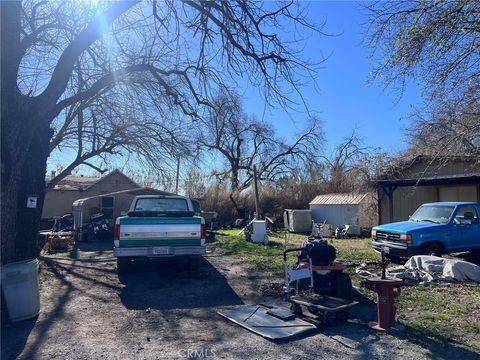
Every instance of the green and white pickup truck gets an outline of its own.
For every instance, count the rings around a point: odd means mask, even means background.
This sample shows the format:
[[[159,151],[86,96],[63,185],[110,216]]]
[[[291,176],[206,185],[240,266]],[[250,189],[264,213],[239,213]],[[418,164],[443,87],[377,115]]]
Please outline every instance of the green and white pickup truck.
[[[117,258],[117,270],[119,274],[126,272],[130,269],[133,259],[139,257],[160,257],[190,255],[205,255],[205,244],[206,230],[204,218],[195,215],[194,206],[189,198],[176,195],[171,196],[151,195],[144,196],[138,196],[134,199],[126,216],[120,217],[116,219],[114,231],[114,254]]]

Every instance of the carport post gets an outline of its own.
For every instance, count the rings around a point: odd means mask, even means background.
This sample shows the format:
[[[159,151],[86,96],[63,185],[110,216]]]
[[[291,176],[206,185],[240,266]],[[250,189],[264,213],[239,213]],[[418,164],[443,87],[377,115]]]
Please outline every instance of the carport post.
[[[381,187],[384,192],[387,196],[389,201],[389,222],[393,222],[393,214],[394,216],[393,207],[393,193],[397,187],[395,186],[389,186],[381,185]]]

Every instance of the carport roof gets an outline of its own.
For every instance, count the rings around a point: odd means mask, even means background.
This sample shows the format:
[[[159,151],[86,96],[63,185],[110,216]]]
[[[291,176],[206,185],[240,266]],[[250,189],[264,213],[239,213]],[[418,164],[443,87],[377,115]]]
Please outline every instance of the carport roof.
[[[319,195],[317,196],[308,204],[313,205],[356,205],[360,204],[362,200],[366,197],[367,194],[341,193],[334,193],[330,194]]]
[[[127,193],[137,196],[138,195],[176,195],[171,193],[159,190],[146,187],[138,187],[140,188],[128,189],[110,193],[102,194],[76,200],[72,203],[74,207],[82,206],[84,202],[91,199],[105,197],[110,196],[114,196]]]

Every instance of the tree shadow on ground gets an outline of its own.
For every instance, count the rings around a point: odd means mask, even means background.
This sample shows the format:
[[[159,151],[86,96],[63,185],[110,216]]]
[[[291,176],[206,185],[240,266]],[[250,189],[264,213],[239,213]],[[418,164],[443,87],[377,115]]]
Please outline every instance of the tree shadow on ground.
[[[86,252],[95,252],[95,255],[98,256],[109,254],[111,255],[112,250],[114,246],[113,239],[105,239],[100,241],[92,241],[86,242],[84,241],[80,242],[76,242],[74,247],[70,253],[70,258],[78,258],[79,251]]]
[[[23,358],[32,358],[41,346],[48,335],[49,331],[57,321],[65,321],[65,307],[72,299],[72,293],[79,290],[72,279],[80,279],[102,287],[111,289],[116,291],[120,289],[113,284],[106,283],[96,278],[101,274],[112,274],[113,270],[105,266],[104,261],[98,262],[94,259],[82,259],[73,257],[57,257],[47,254],[39,258],[44,264],[49,276],[50,276],[61,284],[61,288],[49,302],[48,306],[41,297],[41,313],[48,313],[48,316],[41,316],[34,319],[12,324],[2,322],[2,348],[1,346],[2,354],[1,359],[15,359],[21,354]],[[29,335],[35,327],[35,337],[31,340],[26,353],[22,354],[25,348]],[[93,244],[89,244],[86,251],[95,251],[103,246]],[[93,295],[89,295],[96,301],[102,301],[102,299]],[[83,262],[90,262],[93,266],[85,266]],[[50,282],[47,282],[45,286],[49,286]]]
[[[41,336],[37,336],[30,348],[29,354],[23,356],[26,358],[31,358],[42,342],[43,338],[55,321],[62,318],[64,311],[64,307],[74,287],[69,281],[66,281],[55,265],[55,262],[44,257],[40,258],[45,261],[51,273],[65,285],[65,290],[58,294],[58,298],[56,299],[54,308],[49,317],[39,320],[39,316],[33,319],[10,325],[5,333],[2,325],[2,359],[14,359],[21,354],[25,347],[28,338],[34,327],[38,329],[37,332]],[[45,306],[41,301],[42,308]]]
[[[163,310],[201,308],[243,304],[242,300],[229,285],[225,277],[203,257],[195,257],[187,259],[178,259],[172,258],[156,259],[136,262],[132,271],[120,277],[120,281],[125,285],[120,296],[122,303],[129,309],[156,309]]]
[[[0,359],[5,360],[16,359],[21,353],[24,348],[28,338],[37,321],[38,317],[37,317],[16,323],[11,323],[6,319],[2,319],[1,328],[1,352]]]

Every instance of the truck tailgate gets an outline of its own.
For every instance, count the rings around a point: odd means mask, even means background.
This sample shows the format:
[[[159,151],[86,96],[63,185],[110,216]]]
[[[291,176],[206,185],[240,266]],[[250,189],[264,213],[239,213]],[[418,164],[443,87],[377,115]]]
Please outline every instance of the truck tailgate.
[[[201,217],[195,217],[170,218],[154,217],[126,217],[120,219],[120,231],[118,245],[120,247],[134,247],[157,246],[203,246],[201,236]]]

